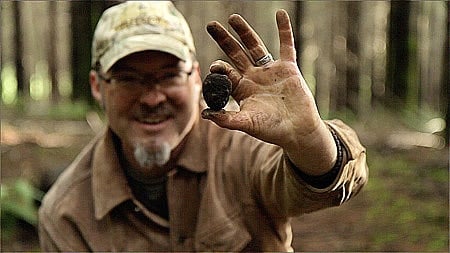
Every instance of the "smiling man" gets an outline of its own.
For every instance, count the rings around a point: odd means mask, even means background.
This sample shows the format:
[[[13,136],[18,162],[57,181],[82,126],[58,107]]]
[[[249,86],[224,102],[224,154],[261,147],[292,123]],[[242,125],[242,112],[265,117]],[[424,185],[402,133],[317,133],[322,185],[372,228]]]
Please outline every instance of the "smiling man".
[[[134,173],[141,178],[149,178],[160,177],[167,173],[165,165],[169,160],[171,152],[181,143],[193,126],[199,115],[198,103],[201,89],[198,64],[189,52],[181,59],[169,53],[153,50],[147,50],[140,52],[132,53],[117,61],[106,74],[100,70],[91,72],[92,95],[104,106],[110,129],[118,137],[124,157],[130,168],[136,168],[129,173]]]
[[[287,13],[281,9],[276,15],[280,41],[280,59],[274,60],[257,34],[240,15],[232,14],[228,22],[243,42],[233,37],[220,23],[212,22],[207,25],[208,32],[230,59],[231,63],[218,60],[211,64],[209,72],[227,75],[232,83],[232,96],[239,104],[239,111],[211,110],[202,107],[200,70],[190,29],[183,17],[170,2],[133,1],[120,4],[105,11],[97,25],[93,40],[90,82],[93,96],[103,106],[107,120],[107,128],[88,145],[58,179],[45,197],[39,212],[39,231],[42,251],[292,251],[291,217],[342,204],[358,193],[367,180],[367,170],[365,151],[354,131],[339,120],[325,121],[321,119],[312,95],[298,68],[291,26]]]

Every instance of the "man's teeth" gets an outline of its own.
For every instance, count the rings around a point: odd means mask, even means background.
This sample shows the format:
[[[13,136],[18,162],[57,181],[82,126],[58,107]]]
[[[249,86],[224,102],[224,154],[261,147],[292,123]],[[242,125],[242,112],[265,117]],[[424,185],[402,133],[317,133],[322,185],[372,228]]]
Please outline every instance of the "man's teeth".
[[[152,118],[138,119],[142,122],[150,124],[155,124],[163,122],[165,120],[166,120],[165,116],[164,118]]]

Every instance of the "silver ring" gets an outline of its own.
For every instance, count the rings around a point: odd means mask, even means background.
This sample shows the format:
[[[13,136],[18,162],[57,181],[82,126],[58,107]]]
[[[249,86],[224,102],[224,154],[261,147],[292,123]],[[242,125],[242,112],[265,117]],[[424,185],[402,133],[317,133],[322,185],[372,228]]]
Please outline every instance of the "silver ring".
[[[273,58],[271,54],[269,53],[265,55],[259,59],[255,62],[255,66],[262,66],[274,60],[273,59]]]

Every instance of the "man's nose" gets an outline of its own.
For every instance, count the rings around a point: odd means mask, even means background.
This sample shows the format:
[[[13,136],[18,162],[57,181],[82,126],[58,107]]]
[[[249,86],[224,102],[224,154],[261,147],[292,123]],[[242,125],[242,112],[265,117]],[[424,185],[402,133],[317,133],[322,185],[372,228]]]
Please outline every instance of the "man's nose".
[[[167,96],[164,91],[163,91],[159,85],[156,85],[149,87],[144,88],[140,97],[140,102],[146,104],[150,106],[155,106],[163,102],[167,101]]]

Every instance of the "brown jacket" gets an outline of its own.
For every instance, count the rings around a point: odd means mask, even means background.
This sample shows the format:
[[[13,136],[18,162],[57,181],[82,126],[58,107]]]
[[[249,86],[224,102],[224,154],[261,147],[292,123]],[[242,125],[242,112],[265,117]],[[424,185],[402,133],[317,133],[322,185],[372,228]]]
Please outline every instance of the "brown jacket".
[[[189,135],[175,167],[169,174],[167,192],[170,219],[166,220],[149,211],[133,196],[119,162],[110,130],[95,139],[62,174],[45,197],[39,212],[39,228],[42,251],[239,251],[243,250],[260,251],[292,251],[292,231],[289,218],[328,207],[340,205],[358,192],[367,180],[366,154],[354,131],[339,121],[327,121],[328,125],[334,129],[347,148],[349,159],[332,185],[324,189],[317,189],[305,183],[293,170],[287,162],[282,149],[277,146],[265,143],[240,132],[222,129],[207,120],[200,120]]]

